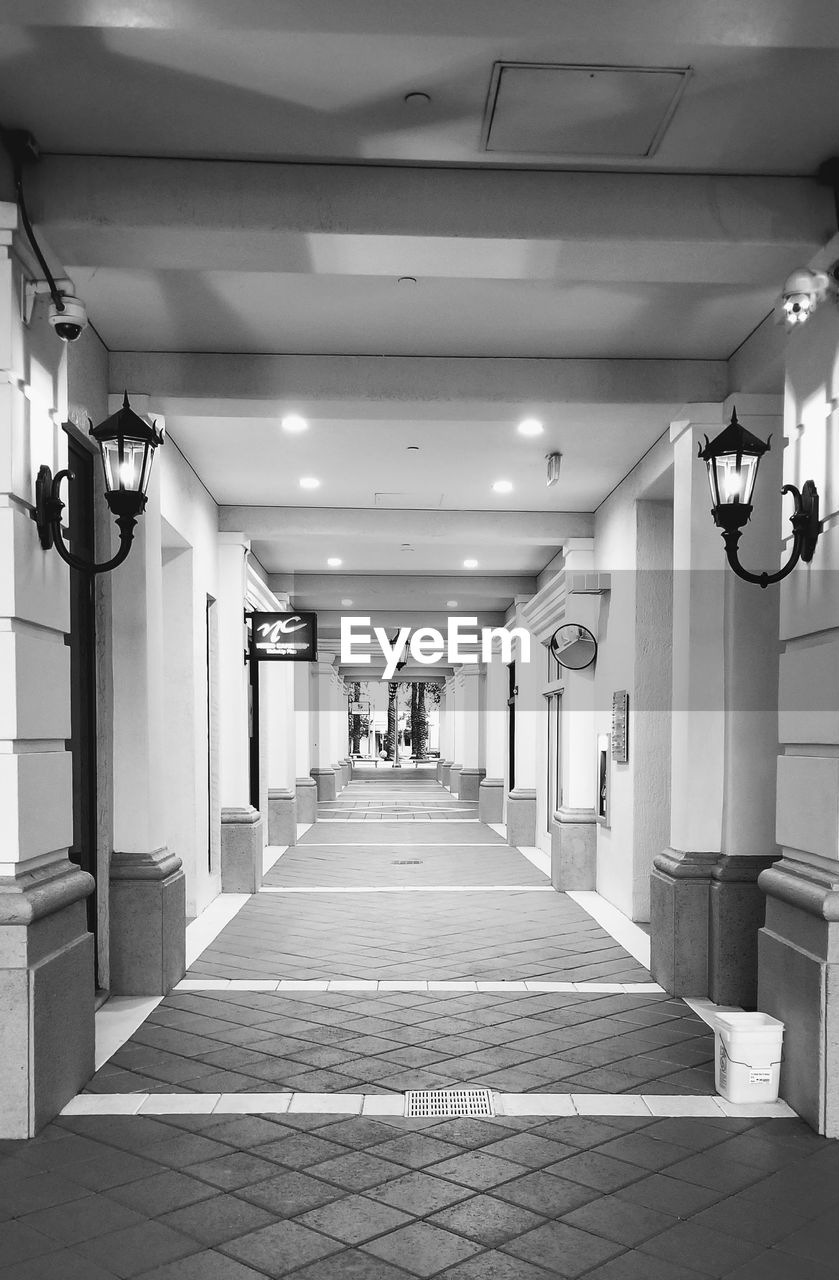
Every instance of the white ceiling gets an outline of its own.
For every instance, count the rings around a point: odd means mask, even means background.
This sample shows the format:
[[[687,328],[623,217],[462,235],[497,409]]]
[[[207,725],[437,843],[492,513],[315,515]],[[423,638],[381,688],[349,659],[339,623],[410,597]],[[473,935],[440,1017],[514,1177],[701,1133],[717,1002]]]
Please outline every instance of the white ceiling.
[[[107,345],[118,350],[315,353],[356,354],[634,358],[727,358],[759,319],[770,311],[778,288],[775,280],[761,288],[739,284],[692,285],[659,282],[589,283],[582,281],[421,278],[416,285],[400,285],[393,276],[193,271],[140,271],[67,264],[78,292],[83,296]],[[402,270],[409,272],[414,263],[406,250]]]
[[[169,394],[168,430],[218,502],[237,508],[265,568],[278,573],[324,573],[327,555],[341,556],[341,573],[456,575],[469,554],[491,575],[534,574],[553,558],[563,538],[549,525],[515,535],[500,513],[591,513],[665,429],[679,404],[665,375],[658,400],[647,389],[621,404],[612,385],[628,386],[627,365],[638,369],[638,385],[680,359],[703,382],[702,361],[725,361],[770,312],[781,282],[832,233],[832,198],[806,178],[835,148],[839,13],[835,0],[743,0],[735,5],[713,0],[457,0],[212,0],[200,5],[164,0],[141,6],[102,0],[4,0],[0,19],[0,123],[33,131],[46,157],[30,179],[33,217],[56,262],[69,271],[119,369],[123,353],[168,353],[174,381],[183,381],[178,352],[320,360],[308,386],[300,363],[290,408],[311,418],[307,436],[284,436],[273,413],[286,387],[242,385],[242,373],[216,372],[212,394],[194,373],[187,391],[144,377],[128,384],[131,393]],[[556,122],[545,117],[560,99],[517,100],[506,122],[509,151],[484,151],[484,115],[496,62],[690,69],[683,95],[651,158],[545,154],[557,124],[576,151],[583,133],[599,148],[638,135],[628,79],[613,98],[604,79],[593,96],[572,92]],[[547,433],[525,442],[513,430],[528,398],[520,384],[539,366],[556,367],[555,394],[534,396]],[[400,361],[405,386],[440,376],[440,398],[419,414],[408,395],[378,394],[390,375],[370,371],[380,356]],[[489,415],[456,387],[468,362],[486,369],[486,382],[510,379]],[[544,453],[564,454],[559,486],[544,486]],[[312,523],[260,519],[263,508],[313,513]],[[429,523],[429,511],[464,513],[461,525]],[[720,399],[720,377],[710,377],[695,399]],[[304,493],[296,483],[306,473],[322,478],[320,489]],[[511,495],[495,495],[489,485],[501,477],[514,483]],[[425,106],[404,102],[411,90],[431,95]],[[209,399],[200,411],[184,407],[188,396]]]
[[[662,170],[810,173],[835,145],[836,6],[828,0],[749,0],[722,6],[714,0],[596,0],[583,5],[544,0],[434,0],[420,5],[381,0],[305,0],[279,5],[273,0],[189,6],[171,0],[140,8],[106,0],[93,6],[79,0],[9,0],[2,8],[7,26],[0,39],[0,112],[9,123],[27,123],[47,150],[132,154],[327,158],[463,164],[482,162],[481,125],[493,64],[500,59],[535,62],[694,68],[688,89],[653,161]],[[495,153],[494,163],[545,163],[545,156]],[[432,100],[424,109],[402,101],[410,90],[425,90]]]
[[[167,431],[204,480],[217,502],[224,505],[339,508],[378,506],[473,511],[593,511],[642,454],[665,431],[679,404],[556,405],[544,419],[544,435],[524,438],[517,431],[517,419],[470,418],[468,406],[441,406],[438,419],[310,419],[307,432],[291,435],[282,430],[278,419],[166,415]],[[546,487],[546,455],[555,450],[563,454],[560,478],[556,486]],[[494,493],[492,483],[505,478],[515,486],[509,494]],[[318,490],[303,490],[299,484],[301,476],[321,479]]]

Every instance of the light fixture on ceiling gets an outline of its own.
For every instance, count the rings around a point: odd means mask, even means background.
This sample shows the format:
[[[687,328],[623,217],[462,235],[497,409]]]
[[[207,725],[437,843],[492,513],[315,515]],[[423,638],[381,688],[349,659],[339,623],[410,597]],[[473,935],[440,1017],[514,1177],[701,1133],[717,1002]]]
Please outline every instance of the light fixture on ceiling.
[[[414,548],[411,543],[405,542],[401,544],[400,550],[404,552],[413,552]]]
[[[447,608],[451,608],[458,607],[458,601],[454,600],[448,600],[446,603]]]
[[[519,434],[530,437],[541,435],[544,430],[542,422],[534,418],[527,418],[520,422],[517,429]]]
[[[397,283],[400,285],[409,286],[413,286],[417,285],[417,278],[409,275],[405,275],[397,278]]]
[[[406,105],[422,107],[430,104],[431,100],[431,95],[425,91],[410,91],[404,95],[403,100]]]
[[[764,588],[785,578],[801,560],[811,562],[821,530],[819,515],[819,494],[812,480],[805,481],[801,492],[792,484],[785,484],[780,492],[793,495],[794,509],[791,519],[793,530],[793,547],[786,564],[776,573],[753,573],[743,568],[738,559],[738,545],[742,530],[752,514],[752,500],[760,459],[770,448],[769,440],[763,442],[739,424],[735,409],[729,424],[712,443],[706,438],[705,448],[699,447],[699,458],[706,462],[711,491],[713,522],[721,529],[728,561],[734,572],[741,578]]]
[[[508,480],[502,480],[504,479],[495,481],[492,485],[493,492],[504,494],[511,492],[513,488],[512,483]]]
[[[342,607],[349,607],[353,605],[353,600],[345,598],[340,601]]]
[[[305,418],[297,414],[285,415],[281,420],[281,426],[284,431],[290,434],[295,434],[304,432],[308,430],[309,424]]]
[[[63,479],[74,480],[73,472],[61,470],[53,477],[49,466],[43,464],[38,471],[35,489],[36,503],[31,515],[37,524],[41,546],[46,550],[54,546],[60,557],[73,568],[89,575],[110,571],[122,563],[129,553],[137,520],[146,508],[147,493],[155,450],[163,442],[164,431],[136,414],[131,408],[126,393],[122,407],[97,427],[89,425],[90,434],[98,444],[103,465],[105,498],[119,528],[120,542],[119,551],[109,560],[99,564],[82,558],[69,551],[64,541],[62,530],[63,503],[59,495]]]
[[[478,563],[477,559],[472,558],[468,558],[463,561],[463,567],[469,569],[473,569],[478,567]]]
[[[329,557],[327,560],[327,565],[332,568],[340,567],[343,563],[341,558],[335,557]]]
[[[417,453],[420,451],[420,447],[416,445],[407,445],[405,450],[413,453]]]
[[[552,452],[546,456],[546,482],[547,488],[555,485],[558,481],[560,473],[561,460],[562,456],[560,452]]]
[[[301,477],[299,481],[299,486],[304,489],[314,490],[320,487],[320,480],[314,477]]]

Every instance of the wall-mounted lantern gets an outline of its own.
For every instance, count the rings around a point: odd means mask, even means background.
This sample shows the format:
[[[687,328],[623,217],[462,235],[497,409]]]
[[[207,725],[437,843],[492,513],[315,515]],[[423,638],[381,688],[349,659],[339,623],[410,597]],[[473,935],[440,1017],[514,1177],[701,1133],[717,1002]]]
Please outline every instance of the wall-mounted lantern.
[[[721,529],[729,564],[738,576],[763,588],[786,577],[801,559],[808,562],[812,559],[821,529],[819,517],[819,495],[813,480],[806,481],[801,492],[792,484],[784,485],[780,492],[793,494],[794,511],[790,519],[793,527],[793,547],[787,563],[776,573],[752,573],[741,565],[738,556],[738,545],[742,530],[752,514],[752,498],[761,457],[768,451],[771,443],[762,441],[740,425],[734,410],[729,424],[714,441],[699,447],[699,457],[707,464],[712,500],[712,513],[715,524]]]
[[[104,471],[105,498],[119,528],[120,536],[119,551],[109,560],[98,565],[74,555],[66,546],[61,529],[61,518],[64,506],[60,496],[61,481],[74,478],[70,471],[62,470],[54,477],[47,465],[40,467],[36,481],[36,504],[31,516],[37,523],[41,545],[46,550],[54,546],[63,560],[76,570],[92,575],[114,569],[125,560],[129,552],[137,519],[145,509],[149,482],[155,449],[163,442],[164,433],[155,423],[149,424],[131,409],[126,392],[122,408],[96,427],[90,424],[90,434],[98,443]]]

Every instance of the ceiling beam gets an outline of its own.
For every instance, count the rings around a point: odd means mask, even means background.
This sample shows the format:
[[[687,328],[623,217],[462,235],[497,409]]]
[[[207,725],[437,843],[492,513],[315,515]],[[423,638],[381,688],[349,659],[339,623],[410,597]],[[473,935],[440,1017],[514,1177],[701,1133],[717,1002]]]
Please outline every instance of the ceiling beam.
[[[33,172],[28,185],[35,220],[68,268],[83,267],[366,275],[577,281],[766,285],[822,245],[833,222],[833,195],[809,178],[355,165],[337,165],[50,155]]]
[[[461,542],[471,545],[511,544],[558,547],[570,539],[592,537],[594,530],[594,515],[587,513],[508,511],[456,511],[435,509],[410,511],[412,541]],[[385,537],[400,542],[405,526],[405,511],[382,508],[328,508],[245,506],[220,506],[219,511],[219,532],[243,531],[255,542],[317,535],[322,533],[327,515],[331,533],[378,543]]]
[[[424,5],[395,4],[393,0],[285,0],[280,6],[273,0],[203,0],[200,5],[183,4],[183,0],[148,0],[144,3],[93,3],[89,0],[4,0],[3,23],[39,26],[166,31],[171,30],[206,29],[371,34],[386,30],[393,36],[419,33],[441,37],[475,37],[475,6],[446,0],[425,0]],[[791,6],[788,0],[754,0],[742,18],[712,0],[668,0],[654,11],[656,41],[752,49],[766,47],[839,48],[839,11],[833,0],[809,0],[806,5]],[[558,10],[564,23],[576,24],[580,5],[544,0],[480,0],[480,30],[499,39],[517,39],[524,30],[537,49],[539,39],[556,36]],[[593,32],[607,33],[610,43],[626,42],[645,51],[650,41],[650,26],[642,20],[644,7],[634,3],[615,5],[614,0],[588,0],[585,9],[586,26]],[[571,25],[569,38],[579,37],[578,27]]]
[[[156,411],[174,416],[253,416],[272,416],[287,406],[317,402],[321,418],[392,417],[396,404],[400,418],[449,415],[455,405],[468,403],[470,417],[480,414],[494,418],[535,412],[555,404],[676,404],[722,400],[728,392],[727,361],[704,360],[511,358],[112,352],[109,364],[112,393],[152,394]],[[251,413],[241,415],[245,405],[251,406]]]
[[[329,601],[329,608],[334,609],[336,600],[341,597],[353,599],[353,613],[369,611],[381,625],[390,625],[392,611],[399,610],[400,616],[421,610],[424,617],[430,617],[424,601],[457,598],[459,614],[504,609],[517,596],[532,596],[537,590],[536,575],[438,574],[415,574],[408,578],[403,574],[350,574],[277,573],[268,575],[270,590],[291,595],[297,608],[305,608],[307,603]],[[428,625],[436,625],[447,616],[440,611]],[[336,613],[333,620],[336,626],[341,615]]]

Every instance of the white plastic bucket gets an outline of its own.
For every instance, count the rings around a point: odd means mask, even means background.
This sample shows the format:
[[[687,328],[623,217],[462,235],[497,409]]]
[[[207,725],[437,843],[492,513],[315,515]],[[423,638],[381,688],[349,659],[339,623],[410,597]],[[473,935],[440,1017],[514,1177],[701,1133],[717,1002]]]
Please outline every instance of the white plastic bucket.
[[[718,1093],[729,1101],[739,1103],[776,1101],[778,1097],[784,1023],[766,1014],[758,1012],[719,1013],[715,1019],[715,1080]]]

